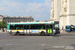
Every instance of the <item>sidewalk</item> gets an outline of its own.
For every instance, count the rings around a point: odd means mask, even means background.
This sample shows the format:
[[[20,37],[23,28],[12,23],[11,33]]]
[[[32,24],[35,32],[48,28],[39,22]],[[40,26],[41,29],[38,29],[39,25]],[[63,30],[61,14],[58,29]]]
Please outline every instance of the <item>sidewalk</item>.
[[[60,33],[61,34],[75,34],[75,32],[67,32],[64,30],[65,31],[61,30]]]
[[[0,33],[6,33],[6,31],[4,32],[1,31],[3,30],[0,30]]]
[[[61,30],[60,33],[61,34],[63,34],[68,33],[64,30]]]

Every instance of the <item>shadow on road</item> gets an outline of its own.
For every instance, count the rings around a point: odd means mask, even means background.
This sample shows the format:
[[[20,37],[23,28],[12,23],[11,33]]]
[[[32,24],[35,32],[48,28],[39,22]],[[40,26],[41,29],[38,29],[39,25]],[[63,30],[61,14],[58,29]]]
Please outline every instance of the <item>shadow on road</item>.
[[[13,36],[43,36],[39,34],[27,34],[25,35],[10,35]],[[58,37],[60,36],[60,34],[58,35],[54,35],[53,36]],[[43,35],[44,36],[51,36],[53,35]]]
[[[60,36],[75,36],[75,34],[69,33],[71,34],[66,33],[64,34],[60,34]]]
[[[71,46],[75,47],[75,44],[71,44]]]
[[[63,33],[59,34],[53,35],[54,37],[65,36],[75,36],[75,34],[73,33]],[[39,34],[26,34],[24,35],[10,35],[13,36],[42,36]],[[52,36],[51,34],[50,36]],[[45,34],[45,36],[46,36],[46,35]]]
[[[0,50],[2,50],[2,47],[0,47]]]

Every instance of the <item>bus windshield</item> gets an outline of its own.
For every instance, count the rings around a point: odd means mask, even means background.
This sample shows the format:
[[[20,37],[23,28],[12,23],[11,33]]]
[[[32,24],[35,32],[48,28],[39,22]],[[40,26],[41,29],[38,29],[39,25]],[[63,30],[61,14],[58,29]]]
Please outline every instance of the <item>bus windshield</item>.
[[[66,29],[70,29],[70,26],[66,26]]]
[[[59,24],[55,24],[54,30],[55,29],[59,29]]]

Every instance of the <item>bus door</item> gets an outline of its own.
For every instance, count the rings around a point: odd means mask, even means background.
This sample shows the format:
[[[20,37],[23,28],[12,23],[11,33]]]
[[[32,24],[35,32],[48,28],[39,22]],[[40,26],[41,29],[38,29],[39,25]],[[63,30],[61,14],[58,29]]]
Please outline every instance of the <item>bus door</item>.
[[[25,33],[29,34],[30,32],[30,28],[29,27],[31,26],[27,25],[24,25],[24,33],[27,34]]]
[[[46,27],[46,34],[52,34],[53,32],[53,25],[51,24],[47,24]]]

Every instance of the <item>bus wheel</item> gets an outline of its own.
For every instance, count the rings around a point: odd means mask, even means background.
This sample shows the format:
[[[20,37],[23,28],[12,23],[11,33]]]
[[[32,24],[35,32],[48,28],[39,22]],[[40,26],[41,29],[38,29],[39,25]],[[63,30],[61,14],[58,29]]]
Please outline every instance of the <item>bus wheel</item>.
[[[17,35],[20,35],[20,33],[17,33]]]
[[[10,31],[10,34],[12,34],[12,31]]]
[[[41,32],[41,36],[45,36],[45,32]]]
[[[17,35],[16,33],[15,35]]]
[[[70,33],[70,31],[66,32],[69,33]]]
[[[17,30],[16,35],[20,35],[20,32],[18,31]]]

